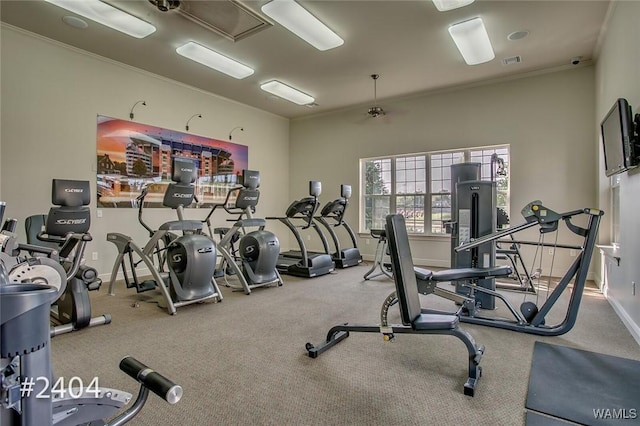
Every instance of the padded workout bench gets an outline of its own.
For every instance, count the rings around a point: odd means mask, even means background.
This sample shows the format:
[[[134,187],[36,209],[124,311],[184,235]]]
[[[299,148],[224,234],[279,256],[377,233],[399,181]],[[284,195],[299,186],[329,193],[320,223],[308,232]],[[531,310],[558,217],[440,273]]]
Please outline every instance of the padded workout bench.
[[[309,357],[314,358],[349,336],[349,332],[381,333],[386,341],[393,339],[396,333],[415,334],[430,334],[451,335],[456,337],[464,343],[468,352],[468,378],[464,386],[464,395],[474,396],[477,383],[481,376],[481,369],[479,365],[484,351],[484,346],[477,346],[472,336],[458,327],[459,321],[458,316],[450,314],[427,314],[422,312],[416,277],[414,270],[404,218],[400,215],[388,215],[387,220],[387,233],[395,283],[403,325],[371,325],[343,324],[335,326],[329,330],[326,341],[316,346],[310,343],[305,344]]]

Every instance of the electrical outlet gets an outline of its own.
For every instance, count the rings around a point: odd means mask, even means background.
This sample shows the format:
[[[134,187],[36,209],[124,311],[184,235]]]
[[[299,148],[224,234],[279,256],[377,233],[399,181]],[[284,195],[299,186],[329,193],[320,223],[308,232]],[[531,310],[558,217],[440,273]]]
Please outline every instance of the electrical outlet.
[[[549,252],[549,255],[553,255],[554,253],[554,249],[552,248],[550,248],[548,252]]]
[[[570,255],[571,257],[575,257],[577,253],[575,249],[570,249]]]
[[[307,235],[307,240],[310,241],[311,240],[311,236],[309,235]]]
[[[103,216],[103,214],[102,209],[97,209],[96,214],[98,218],[102,218]]]
[[[92,259],[93,261],[97,261],[98,259],[98,252],[92,252]]]
[[[632,295],[635,296],[636,294],[636,285],[635,281],[632,281]]]

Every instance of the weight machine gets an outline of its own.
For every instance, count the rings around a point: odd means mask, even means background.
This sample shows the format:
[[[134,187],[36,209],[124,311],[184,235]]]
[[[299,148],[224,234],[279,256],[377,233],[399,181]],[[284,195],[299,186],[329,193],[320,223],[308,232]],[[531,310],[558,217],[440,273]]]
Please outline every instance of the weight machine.
[[[456,313],[462,322],[483,325],[538,335],[555,336],[567,333],[575,324],[591,261],[601,217],[605,213],[600,210],[587,208],[562,213],[558,213],[546,207],[539,201],[533,201],[523,208],[521,212],[526,222],[522,224],[465,242],[454,248],[456,253],[463,253],[485,244],[497,241],[528,228],[538,226],[542,238],[545,234],[558,231],[559,223],[563,222],[571,232],[583,238],[582,245],[552,245],[557,248],[561,247],[576,250],[577,257],[543,304],[538,307],[534,302],[524,301],[518,310],[501,294],[491,289],[469,283],[465,285],[469,292],[467,297],[460,300],[461,308]],[[512,314],[512,318],[496,318],[479,316],[475,309],[475,298],[477,294],[501,300]],[[547,315],[572,282],[567,309],[564,320],[558,324],[550,325],[546,323]],[[587,217],[587,227],[576,226],[571,220],[580,216]],[[428,313],[444,313],[443,311],[424,310]],[[537,244],[544,246],[543,241]],[[524,242],[513,240],[519,243]]]

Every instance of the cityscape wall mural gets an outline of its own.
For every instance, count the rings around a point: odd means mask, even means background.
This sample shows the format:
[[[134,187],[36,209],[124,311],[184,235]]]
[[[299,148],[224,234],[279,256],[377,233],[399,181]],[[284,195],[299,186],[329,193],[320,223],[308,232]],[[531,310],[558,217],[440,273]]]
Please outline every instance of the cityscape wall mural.
[[[172,158],[177,157],[193,159],[198,169],[198,177],[196,183],[196,193],[199,207],[208,207],[211,203],[223,201],[229,188],[237,185],[242,170],[248,168],[248,150],[247,146],[142,124],[98,115],[97,120],[97,199],[98,207],[107,208],[137,207],[136,200],[143,188],[148,187],[148,194],[145,199],[145,207],[162,207],[162,201],[166,188],[170,181]]]

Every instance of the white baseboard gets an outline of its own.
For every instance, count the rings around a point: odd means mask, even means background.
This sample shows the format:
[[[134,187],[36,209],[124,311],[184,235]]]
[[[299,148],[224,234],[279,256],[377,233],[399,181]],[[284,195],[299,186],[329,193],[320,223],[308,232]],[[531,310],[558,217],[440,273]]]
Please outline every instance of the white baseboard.
[[[136,270],[136,274],[139,278],[144,277],[152,275],[147,267],[137,267]],[[103,283],[108,283],[111,278],[111,272],[99,274],[99,278],[102,279]],[[124,278],[121,268],[116,276],[116,280],[123,280]],[[131,275],[128,271],[129,277]]]
[[[629,331],[638,344],[640,346],[640,325],[636,324],[622,307],[615,299],[607,297],[605,293],[606,300],[607,299],[612,307],[623,323]]]

